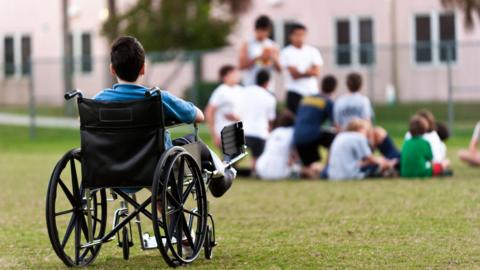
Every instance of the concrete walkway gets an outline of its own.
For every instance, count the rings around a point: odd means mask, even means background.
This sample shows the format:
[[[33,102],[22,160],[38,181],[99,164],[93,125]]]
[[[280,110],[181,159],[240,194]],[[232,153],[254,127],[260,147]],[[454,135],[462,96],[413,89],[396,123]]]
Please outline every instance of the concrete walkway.
[[[77,129],[79,128],[79,119],[77,118],[57,117],[53,117],[37,116],[34,121],[35,121],[35,126],[38,127],[60,128]],[[0,113],[0,124],[6,125],[25,126],[30,126],[31,122],[29,115],[25,115],[6,113]]]

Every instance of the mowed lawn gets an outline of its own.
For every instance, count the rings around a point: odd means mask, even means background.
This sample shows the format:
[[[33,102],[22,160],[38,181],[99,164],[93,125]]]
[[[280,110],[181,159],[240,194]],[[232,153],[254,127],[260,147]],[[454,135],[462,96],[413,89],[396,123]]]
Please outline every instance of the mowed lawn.
[[[211,198],[211,211],[215,216],[218,245],[214,251],[214,259],[210,261],[201,258],[191,265],[189,269],[421,269],[480,269],[480,169],[476,170],[459,163],[455,156],[458,149],[468,144],[474,122],[480,111],[476,105],[459,105],[456,118],[455,135],[448,144],[455,177],[446,179],[412,180],[388,179],[338,183],[319,181],[291,180],[271,183],[245,179],[239,179],[225,196],[219,199]],[[28,128],[0,126],[0,268],[13,269],[55,269],[64,267],[50,246],[45,223],[45,196],[49,177],[55,163],[65,151],[79,145],[78,131],[43,129],[38,130],[38,138],[34,141],[28,140]],[[140,251],[137,237],[129,261],[123,261],[121,250],[114,242],[105,244],[92,268],[107,269],[155,269],[167,268],[158,251]],[[377,107],[378,123],[388,128],[400,144],[409,114],[421,105],[394,108]],[[446,115],[442,105],[428,105],[444,120]],[[150,230],[151,224],[145,221],[144,228]],[[116,201],[109,210],[118,205]]]

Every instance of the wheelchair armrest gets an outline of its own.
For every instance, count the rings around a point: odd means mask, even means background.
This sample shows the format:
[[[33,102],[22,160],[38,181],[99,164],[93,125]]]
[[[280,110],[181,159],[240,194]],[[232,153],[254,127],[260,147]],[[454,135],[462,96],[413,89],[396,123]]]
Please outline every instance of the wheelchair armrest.
[[[158,87],[152,87],[152,88],[145,92],[145,95],[146,97],[150,97],[156,94],[160,94],[161,92],[160,88]]]
[[[81,90],[77,89],[74,89],[69,91],[64,94],[64,98],[65,100],[69,100],[75,97],[76,96],[81,99],[82,97],[83,99],[83,94]]]

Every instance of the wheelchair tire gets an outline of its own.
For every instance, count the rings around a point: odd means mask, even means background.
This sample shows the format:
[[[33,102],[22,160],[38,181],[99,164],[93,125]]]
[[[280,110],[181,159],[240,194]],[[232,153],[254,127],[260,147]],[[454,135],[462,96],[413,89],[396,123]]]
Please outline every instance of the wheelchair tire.
[[[213,248],[214,244],[212,228],[211,230],[210,226],[207,226],[207,233],[204,245],[205,254],[205,258],[209,260],[211,260],[213,257]]]
[[[130,242],[128,229],[125,226],[122,230],[122,242],[123,258],[124,260],[128,260],[129,258],[130,244],[129,244]]]
[[[204,243],[207,232],[207,224],[208,210],[205,184],[202,175],[200,168],[193,157],[181,147],[173,147],[163,154],[157,166],[152,188],[152,214],[153,228],[157,242],[157,245],[164,259],[170,266],[174,267],[193,262],[199,255]],[[187,214],[189,218],[184,217]]]
[[[48,188],[46,202],[46,222],[50,241],[55,252],[65,265],[69,267],[78,266],[87,266],[93,262],[100,251],[101,245],[97,245],[84,248],[80,246],[86,243],[88,232],[86,205],[86,201],[84,199],[85,191],[82,187],[82,183],[77,170],[81,165],[80,161],[81,153],[79,149],[73,149],[65,154],[57,163],[52,173]],[[94,239],[99,239],[105,234],[107,215],[107,206],[106,193],[104,189],[99,189],[91,191],[92,205],[91,214],[93,219],[92,228]],[[69,238],[74,238],[72,242]]]

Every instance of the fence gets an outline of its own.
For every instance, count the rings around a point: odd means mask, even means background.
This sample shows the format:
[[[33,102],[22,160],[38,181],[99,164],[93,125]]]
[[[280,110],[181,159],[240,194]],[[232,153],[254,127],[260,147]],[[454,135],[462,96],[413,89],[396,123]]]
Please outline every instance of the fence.
[[[480,101],[480,78],[477,67],[480,60],[480,43],[432,44],[406,44],[351,47],[319,47],[325,62],[321,74],[332,74],[338,77],[341,83],[338,93],[345,92],[344,80],[347,74],[353,71],[361,73],[364,78],[364,91],[375,103],[413,102],[424,101],[449,102],[449,120],[451,126],[454,119],[453,101]],[[69,78],[72,87],[82,89],[88,96],[92,96],[101,89],[110,86],[113,81],[108,69],[108,57],[98,56],[86,59],[75,59],[66,62],[62,59],[42,59],[34,58],[32,62],[17,66],[7,66],[0,63],[0,112],[13,107],[21,111],[30,113],[33,124],[36,113],[34,108],[48,106],[62,106],[64,102],[62,96],[66,83],[64,78]],[[238,52],[231,47],[216,51],[152,53],[148,56],[147,71],[144,80],[145,85],[157,85],[178,95],[187,97],[197,103],[203,104],[217,81],[217,70],[224,64],[237,64]],[[282,74],[275,74],[274,79],[275,90],[281,101],[285,93]],[[70,115],[73,111],[67,106],[65,112]],[[71,72],[65,73],[65,65]]]

